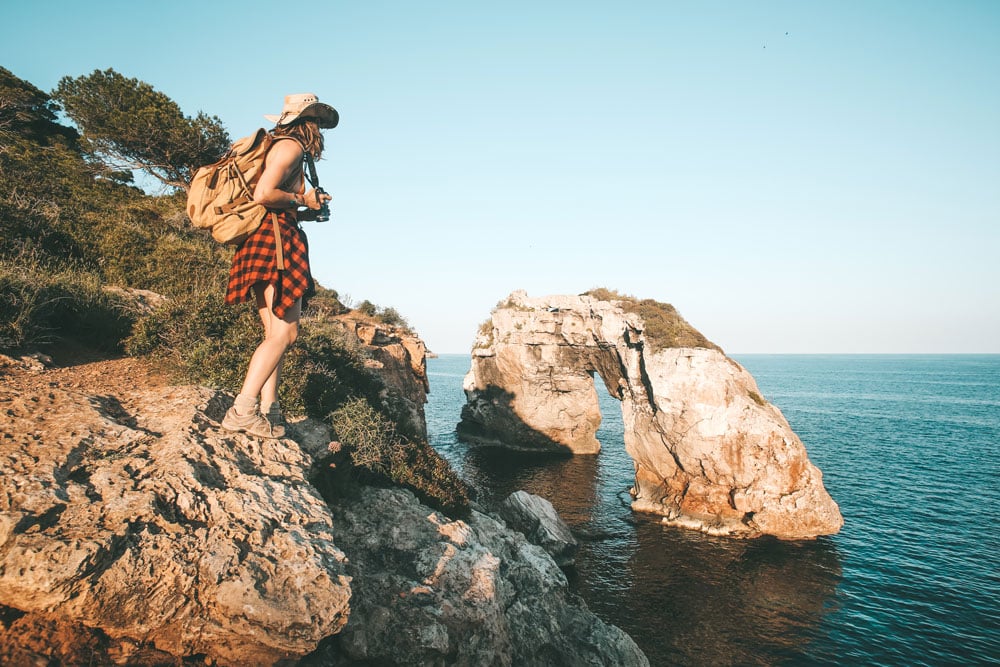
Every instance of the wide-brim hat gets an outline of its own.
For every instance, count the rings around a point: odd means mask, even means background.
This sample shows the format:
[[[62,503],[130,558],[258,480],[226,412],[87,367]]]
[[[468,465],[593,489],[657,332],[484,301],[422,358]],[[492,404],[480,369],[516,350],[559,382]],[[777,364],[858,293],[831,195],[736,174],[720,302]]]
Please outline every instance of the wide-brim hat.
[[[315,119],[320,128],[328,129],[336,127],[339,121],[339,114],[332,106],[319,102],[318,97],[312,93],[289,95],[285,97],[283,110],[280,115],[264,115],[264,118],[280,126],[287,125],[300,118]]]

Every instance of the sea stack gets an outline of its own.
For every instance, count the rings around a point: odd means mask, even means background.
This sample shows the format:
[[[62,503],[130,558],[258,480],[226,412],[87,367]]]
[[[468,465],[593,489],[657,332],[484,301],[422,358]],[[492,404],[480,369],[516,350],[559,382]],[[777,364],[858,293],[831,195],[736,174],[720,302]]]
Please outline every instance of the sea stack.
[[[740,537],[774,536],[784,539],[808,539],[837,532],[844,523],[838,507],[822,485],[822,474],[809,460],[804,446],[778,408],[765,400],[751,375],[690,325],[668,304],[626,297],[605,289],[577,296],[531,297],[519,290],[497,306],[481,328],[473,348],[471,369],[463,382],[467,400],[458,432],[465,441],[527,451],[597,454],[601,447],[595,436],[601,417],[594,380],[599,375],[611,395],[622,402],[625,448],[635,463],[632,510],[660,515],[664,523],[720,535]]]

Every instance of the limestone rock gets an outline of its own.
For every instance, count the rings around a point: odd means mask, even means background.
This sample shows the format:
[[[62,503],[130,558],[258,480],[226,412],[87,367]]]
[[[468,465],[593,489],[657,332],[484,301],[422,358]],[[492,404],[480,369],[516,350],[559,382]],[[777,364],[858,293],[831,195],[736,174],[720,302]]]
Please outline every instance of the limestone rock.
[[[636,302],[623,299],[604,300],[585,295],[532,298],[518,291],[493,311],[490,326],[480,334],[473,349],[472,366],[463,384],[467,399],[458,431],[465,440],[519,449],[591,454],[601,449],[595,435],[601,419],[593,377],[600,376],[611,395],[622,401],[625,446],[636,466],[633,510],[660,514],[666,523],[716,534],[752,537],[766,533],[790,540],[836,533],[844,523],[836,504],[823,487],[821,473],[809,460],[804,446],[776,407],[764,400],[750,373],[695,331],[669,307],[646,312],[656,320],[655,337]]]
[[[561,566],[572,565],[575,554],[579,546],[570,529],[549,501],[541,497],[519,490],[509,495],[499,506],[498,512],[509,527],[523,533],[531,543],[541,546]]]
[[[486,514],[474,511],[468,521],[452,520],[419,503],[409,490],[367,488],[355,499],[338,500],[332,506],[339,544],[349,557],[348,572],[353,578],[352,613],[345,628],[334,642],[304,661],[304,665],[347,664],[357,660],[360,664],[510,666],[649,665],[644,655],[625,633],[591,614],[584,602],[570,593],[565,575],[546,552]]]
[[[317,489],[333,495],[328,455],[337,448],[327,427],[309,420],[293,424],[295,439],[263,440],[219,431],[218,423],[232,398],[211,390],[152,381],[137,390],[122,386],[143,373],[135,359],[86,365],[92,368],[30,371],[18,360],[0,357],[0,467],[0,664],[263,665],[397,664],[402,665],[649,665],[630,637],[597,618],[568,589],[565,575],[546,552],[489,516],[474,511],[468,521],[455,521],[421,504],[408,490],[364,488],[325,501]]]
[[[382,399],[383,405],[405,431],[419,438],[426,439],[426,422],[424,408],[430,390],[426,366],[427,353],[425,344],[420,338],[407,329],[385,325],[354,312],[336,317],[332,320],[363,344],[369,357],[367,367],[380,376],[385,384]]]
[[[160,387],[124,398],[53,387],[34,393],[5,386],[0,392],[0,457],[3,485],[0,495],[0,606],[7,608],[0,632],[0,650],[13,665],[26,657],[10,651],[41,643],[32,633],[60,627],[58,637],[89,636],[119,660],[142,665],[152,655],[190,656],[202,654],[221,664],[258,665],[304,655],[346,623],[350,590],[343,554],[335,545],[334,527],[326,503],[306,478],[329,442],[329,431],[304,428],[301,446],[292,440],[265,441],[219,431],[216,423],[231,400],[212,390],[193,387]]]

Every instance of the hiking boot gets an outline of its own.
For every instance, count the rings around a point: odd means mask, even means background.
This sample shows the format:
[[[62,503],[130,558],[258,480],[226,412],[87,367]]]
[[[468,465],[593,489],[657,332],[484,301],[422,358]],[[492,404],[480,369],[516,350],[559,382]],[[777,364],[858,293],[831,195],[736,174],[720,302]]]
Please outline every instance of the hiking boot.
[[[222,428],[230,431],[241,432],[264,438],[282,438],[285,434],[284,426],[271,424],[257,409],[247,415],[239,415],[234,407],[229,409],[221,423]]]
[[[266,413],[263,413],[265,417],[272,426],[277,426],[287,429],[288,425],[284,417],[278,402],[275,402],[270,404]]]

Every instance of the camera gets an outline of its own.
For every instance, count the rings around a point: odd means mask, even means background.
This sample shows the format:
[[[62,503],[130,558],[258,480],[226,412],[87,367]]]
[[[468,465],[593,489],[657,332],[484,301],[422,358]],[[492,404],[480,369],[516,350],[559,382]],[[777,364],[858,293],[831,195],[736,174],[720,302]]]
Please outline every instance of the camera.
[[[315,222],[325,222],[330,220],[330,214],[329,201],[323,201],[314,218]],[[324,189],[316,187],[317,197],[323,194],[327,194]]]

